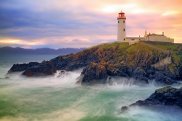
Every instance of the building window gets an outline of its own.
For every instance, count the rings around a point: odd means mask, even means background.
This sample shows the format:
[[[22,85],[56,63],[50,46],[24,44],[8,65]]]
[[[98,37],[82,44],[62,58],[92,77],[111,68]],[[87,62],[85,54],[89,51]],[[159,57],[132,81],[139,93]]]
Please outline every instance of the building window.
[[[119,21],[118,22],[119,24]]]
[[[125,38],[124,39],[125,41]]]
[[[122,30],[125,31],[125,29]]]
[[[125,21],[122,22],[125,23]]]

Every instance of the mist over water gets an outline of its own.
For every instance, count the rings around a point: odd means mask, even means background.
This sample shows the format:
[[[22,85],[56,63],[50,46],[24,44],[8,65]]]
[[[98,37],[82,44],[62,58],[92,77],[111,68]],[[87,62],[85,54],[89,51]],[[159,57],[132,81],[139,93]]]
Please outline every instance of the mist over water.
[[[123,106],[128,105],[135,102],[135,101],[144,99],[148,97],[155,89],[160,88],[153,85],[138,87],[140,86],[135,86],[131,83],[128,83],[125,78],[121,78],[113,79],[113,85],[97,85],[89,87],[87,86],[82,86],[76,83],[81,72],[81,70],[71,72],[67,72],[63,73],[58,72],[53,76],[42,78],[28,78],[24,77],[19,73],[8,75],[6,73],[12,63],[4,64],[6,65],[1,64],[0,69],[1,74],[0,83],[0,121],[40,121],[38,120],[46,121],[180,121],[182,120],[181,116],[182,112],[179,110],[171,108],[166,111],[165,107],[161,110],[147,109],[139,107],[134,107],[125,113],[121,113],[120,108]],[[43,59],[40,55],[40,60]],[[7,76],[9,78],[4,78]]]

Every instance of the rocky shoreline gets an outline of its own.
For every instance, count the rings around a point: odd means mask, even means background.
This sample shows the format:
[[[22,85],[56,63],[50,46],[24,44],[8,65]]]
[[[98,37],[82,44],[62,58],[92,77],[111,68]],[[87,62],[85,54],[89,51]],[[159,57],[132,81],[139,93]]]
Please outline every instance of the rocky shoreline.
[[[114,77],[121,77],[128,78],[128,82],[130,77],[134,80],[133,84],[138,85],[145,85],[151,83],[149,82],[155,80],[156,83],[162,85],[171,85],[179,82],[182,78],[182,46],[179,44],[164,43],[152,42],[141,42],[131,45],[127,43],[117,43],[111,43],[100,45],[87,49],[75,54],[71,54],[63,56],[59,56],[53,59],[48,61],[44,61],[40,63],[35,62],[31,62],[26,64],[14,64],[8,72],[8,73],[21,72],[25,76],[29,77],[46,76],[54,75],[58,70],[62,70],[63,72],[76,70],[82,68],[83,70],[78,81],[80,83],[83,85],[88,85],[101,84],[112,83],[108,80],[110,80]],[[150,97],[145,100],[140,100],[128,106],[123,106],[120,111],[125,111],[134,106],[140,106],[151,107],[160,105],[175,106],[182,108],[182,88],[178,89],[168,86],[163,88],[156,90]]]
[[[22,75],[29,77],[53,75],[58,70],[72,71],[83,67],[83,70],[80,77],[82,77],[80,81],[83,84],[89,85],[98,84],[103,84],[107,83],[106,80],[112,77],[120,77],[133,78],[137,81],[133,84],[148,84],[151,80],[155,80],[159,84],[166,84],[168,85],[176,83],[180,80],[182,80],[182,47],[180,44],[160,43],[140,42],[133,45],[129,45],[128,43],[121,43],[115,42],[117,43],[111,43],[100,45],[87,49],[75,54],[71,54],[63,56],[59,56],[53,59],[48,61],[44,61],[40,63],[35,62],[31,62],[26,64],[14,64],[11,68],[8,73],[18,72],[22,72]]]

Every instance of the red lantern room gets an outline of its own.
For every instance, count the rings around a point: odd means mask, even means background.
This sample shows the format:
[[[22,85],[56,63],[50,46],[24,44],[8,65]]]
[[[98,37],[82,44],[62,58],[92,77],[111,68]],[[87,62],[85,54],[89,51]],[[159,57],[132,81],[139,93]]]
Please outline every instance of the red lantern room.
[[[126,19],[125,13],[121,11],[118,15],[118,18],[116,19]]]

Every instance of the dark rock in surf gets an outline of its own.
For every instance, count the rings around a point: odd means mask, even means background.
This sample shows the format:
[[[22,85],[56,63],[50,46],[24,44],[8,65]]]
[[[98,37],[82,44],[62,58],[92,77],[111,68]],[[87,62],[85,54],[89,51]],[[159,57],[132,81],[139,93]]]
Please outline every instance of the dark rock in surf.
[[[182,108],[182,88],[179,89],[171,87],[172,86],[166,86],[168,87],[164,87],[160,89],[157,89],[150,97],[143,101],[138,101],[135,103],[131,105],[134,105],[144,106],[159,105],[175,106],[177,106],[181,108]]]
[[[134,103],[127,107],[128,106],[123,106],[121,109],[121,111],[126,111],[129,107],[138,106],[150,107],[161,106],[174,106],[178,107],[182,109],[182,88],[176,89],[178,88],[174,88],[170,86],[167,86],[156,90],[150,97],[144,100],[140,100]]]
[[[31,68],[40,64],[41,63],[35,62],[29,62],[31,63],[23,64],[14,64],[10,69],[8,72],[9,73],[17,72],[21,72],[27,70],[29,68]]]
[[[53,75],[56,71],[56,69],[52,63],[48,61],[46,62],[47,61],[43,62],[40,64],[36,66],[31,67],[25,70],[22,74],[28,77],[37,76],[44,76]]]
[[[121,112],[126,112],[128,110],[128,106],[125,106],[121,107]]]

